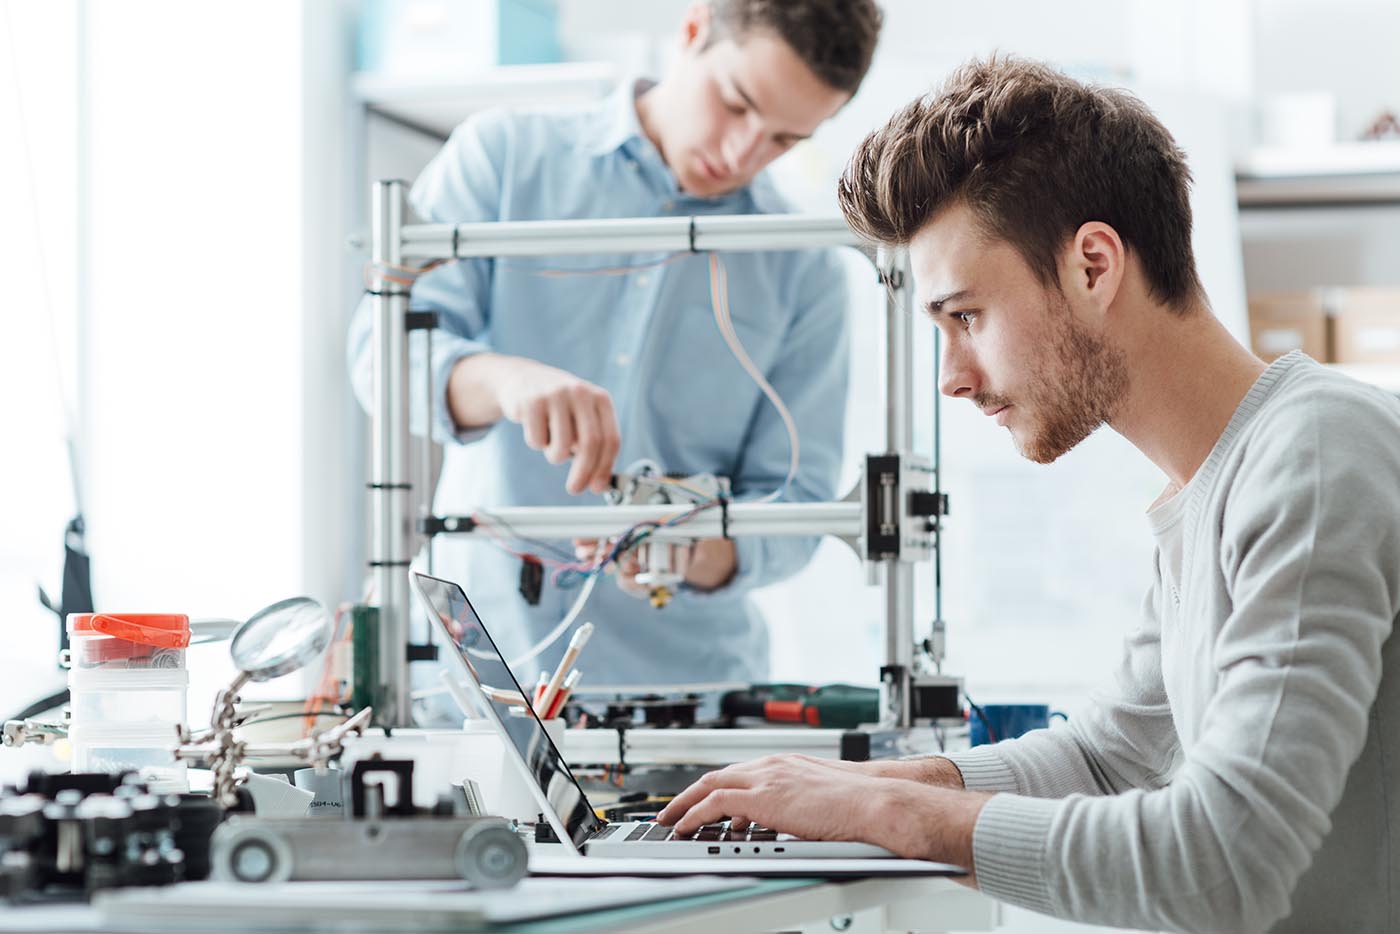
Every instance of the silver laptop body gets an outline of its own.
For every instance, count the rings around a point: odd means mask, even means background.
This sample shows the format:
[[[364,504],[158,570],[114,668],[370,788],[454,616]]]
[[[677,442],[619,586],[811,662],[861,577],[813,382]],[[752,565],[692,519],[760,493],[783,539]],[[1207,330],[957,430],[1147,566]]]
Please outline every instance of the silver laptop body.
[[[564,846],[576,853],[593,856],[678,858],[725,857],[870,859],[896,857],[892,852],[873,844],[800,840],[790,835],[756,828],[741,832],[715,825],[701,831],[698,839],[675,839],[666,827],[650,822],[609,823],[600,819],[532,709],[526,705],[526,716],[509,716],[510,705],[489,699],[481,689],[482,684],[526,696],[459,585],[420,573],[413,573],[413,585],[452,669],[502,739],[505,755],[515,761],[545,817]]]

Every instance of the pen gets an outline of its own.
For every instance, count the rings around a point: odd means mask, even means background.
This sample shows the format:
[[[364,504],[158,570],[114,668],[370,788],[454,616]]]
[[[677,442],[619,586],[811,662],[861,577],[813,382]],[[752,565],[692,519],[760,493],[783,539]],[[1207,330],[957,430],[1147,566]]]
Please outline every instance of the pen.
[[[545,719],[552,719],[560,716],[568,699],[581,676],[581,671],[575,668],[569,674],[564,682],[558,695],[547,712]]]
[[[531,704],[532,708],[538,708],[548,683],[548,676],[544,671],[540,671],[535,688],[532,695]]]
[[[579,653],[590,637],[594,628],[591,622],[585,622],[574,634],[565,653],[548,684],[537,707],[538,711],[548,711]]]

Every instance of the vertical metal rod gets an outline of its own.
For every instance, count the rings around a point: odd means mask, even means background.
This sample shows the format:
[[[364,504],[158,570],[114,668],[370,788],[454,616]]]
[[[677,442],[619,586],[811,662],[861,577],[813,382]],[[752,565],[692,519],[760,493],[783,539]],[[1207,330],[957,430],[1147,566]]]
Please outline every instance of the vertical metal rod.
[[[934,617],[931,636],[931,655],[936,671],[941,672],[943,659],[946,653],[946,623],[943,616],[942,583],[942,537],[944,516],[941,508],[939,514],[934,517],[933,550]],[[932,378],[932,452],[933,486],[935,493],[942,498],[941,468],[941,332],[934,326],[932,339],[933,347]]]
[[[433,338],[434,328],[424,329],[424,395],[423,400],[424,422],[422,439],[419,449],[420,453],[419,476],[420,518],[427,519],[432,515],[434,485],[432,481],[433,465],[433,421],[435,413],[433,353]],[[430,536],[425,539],[424,548],[427,574],[434,574],[433,551],[434,537]]]
[[[880,249],[876,262],[886,286],[886,392],[886,449],[889,454],[909,454],[912,448],[913,408],[912,349],[907,254],[902,250]],[[883,585],[885,598],[886,638],[885,666],[894,674],[885,683],[884,719],[890,726],[907,727],[913,723],[909,681],[913,666],[914,570],[911,564],[896,558],[885,559]],[[900,529],[901,537],[908,531]]]
[[[403,181],[391,180],[374,183],[372,202],[372,259],[376,266],[372,341],[373,379],[372,444],[370,488],[372,523],[371,567],[379,611],[379,674],[381,686],[379,721],[392,726],[411,726],[406,650],[408,611],[407,571],[411,554],[408,506],[411,489],[407,469],[408,367],[405,319],[408,303],[408,289],[384,279],[380,270],[402,263],[400,239],[404,198]]]

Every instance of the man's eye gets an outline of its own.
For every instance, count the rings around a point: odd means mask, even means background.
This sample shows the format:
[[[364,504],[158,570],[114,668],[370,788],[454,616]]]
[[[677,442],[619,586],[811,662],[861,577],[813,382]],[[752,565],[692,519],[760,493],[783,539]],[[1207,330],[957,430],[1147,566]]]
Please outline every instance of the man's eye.
[[[970,327],[978,316],[978,312],[962,312],[958,313],[954,313],[950,316],[965,327]]]

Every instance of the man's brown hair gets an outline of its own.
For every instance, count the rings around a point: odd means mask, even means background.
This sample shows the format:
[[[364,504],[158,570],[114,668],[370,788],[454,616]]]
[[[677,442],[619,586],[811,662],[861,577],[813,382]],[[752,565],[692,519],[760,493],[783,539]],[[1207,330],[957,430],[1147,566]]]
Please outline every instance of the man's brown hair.
[[[783,40],[821,81],[834,89],[854,94],[869,69],[880,31],[883,15],[873,0],[712,0],[713,41],[726,37],[738,39],[755,32],[768,32]]]
[[[955,202],[965,203],[975,214],[985,236],[1012,244],[1045,287],[1059,288],[1057,261],[1060,251],[1083,223],[1097,221],[1111,225],[1138,259],[1153,298],[1180,311],[1203,297],[1191,246],[1190,173],[1183,153],[1166,129],[1140,101],[1126,92],[1086,86],[1042,64],[1009,57],[995,57],[962,65],[938,91],[915,100],[859,145],[838,184],[839,205],[853,229],[872,240],[904,245],[940,210]]]

